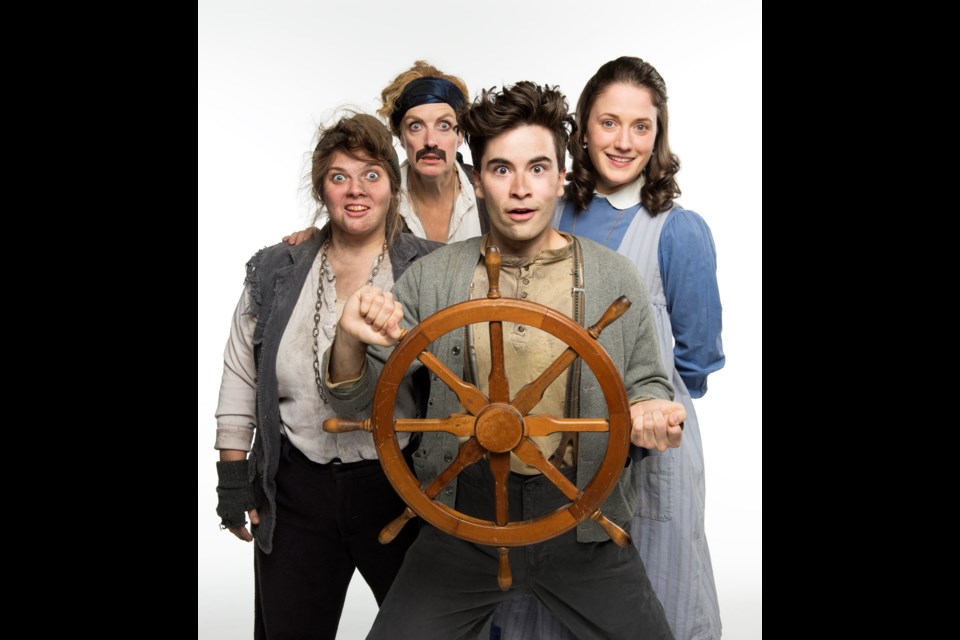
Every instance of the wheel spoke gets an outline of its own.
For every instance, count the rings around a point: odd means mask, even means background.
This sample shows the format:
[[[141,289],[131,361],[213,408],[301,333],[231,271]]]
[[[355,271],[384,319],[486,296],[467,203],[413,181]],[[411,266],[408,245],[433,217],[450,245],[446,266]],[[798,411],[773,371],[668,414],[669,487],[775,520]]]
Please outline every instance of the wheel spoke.
[[[424,490],[424,494],[431,499],[435,498],[446,485],[467,466],[474,463],[482,457],[485,451],[475,439],[471,439],[461,447],[457,456],[451,464]]]
[[[503,332],[502,321],[489,321],[491,368],[488,380],[490,401],[496,403],[508,403],[510,399],[509,394],[509,382],[505,371],[503,341]]]
[[[372,432],[386,475],[408,507],[381,531],[382,543],[394,538],[416,513],[439,530],[476,544],[494,547],[499,558],[498,581],[501,588],[510,588],[509,548],[543,542],[591,517],[619,544],[629,544],[629,538],[598,511],[621,475],[630,444],[630,415],[626,393],[620,373],[597,340],[602,329],[624,313],[629,303],[624,298],[613,304],[594,326],[586,330],[561,312],[522,300],[504,299],[499,291],[496,251],[487,264],[490,284],[486,300],[470,300],[450,306],[421,321],[397,345],[381,372],[369,421],[334,422],[328,428],[335,432],[362,430]],[[580,357],[592,373],[590,380],[607,403],[607,412],[576,420],[536,415],[550,385],[557,387]],[[442,381],[463,406],[431,415],[429,420],[395,419],[397,392],[412,363],[425,367],[434,385]],[[564,505],[538,517],[513,523],[508,519],[520,506],[509,484],[513,457],[546,476],[562,495]],[[431,431],[448,434],[465,443],[457,451],[451,439],[448,460],[435,470],[437,477],[421,485],[396,442],[398,435]],[[547,370],[538,365],[520,381],[507,379],[506,359],[512,356],[509,328],[516,324],[535,328],[560,340],[559,351],[546,358]],[[488,458],[493,487],[481,520],[441,503],[470,465]],[[577,454],[577,433],[594,433],[608,439],[607,450],[593,478],[582,478],[584,487],[578,491],[576,477],[549,453]],[[488,387],[467,375],[467,357],[456,348],[451,352],[463,358],[463,362],[446,358],[451,345],[442,337],[469,330],[484,347],[487,333],[491,341]],[[542,453],[535,442],[544,436],[562,444]]]
[[[583,432],[609,432],[609,423],[606,419],[598,418],[556,418],[544,415],[535,415],[524,417],[524,435],[529,436],[545,436],[552,433],[568,431]]]
[[[568,347],[565,351],[558,356],[537,378],[526,385],[517,393],[511,404],[520,414],[525,416],[541,399],[549,385],[579,357],[573,348]]]
[[[394,431],[399,432],[421,432],[440,431],[463,437],[473,436],[476,420],[475,416],[464,414],[453,414],[449,418],[443,419],[396,419],[394,423]]]
[[[427,351],[422,351],[418,356],[419,360],[444,382],[457,396],[461,403],[471,414],[475,415],[490,403],[476,386],[465,382],[458,377],[435,356]]]
[[[495,490],[496,516],[496,522],[497,526],[506,526],[509,522],[508,489],[508,481],[510,469],[510,453],[495,453],[491,452],[489,457],[490,465],[494,480]]]
[[[372,424],[370,419],[360,421],[341,418],[329,418],[324,421],[322,426],[324,431],[332,433],[343,433],[360,430],[372,432]]]
[[[508,591],[512,584],[512,574],[509,562],[508,553],[509,547],[498,547],[498,585],[502,591]]]
[[[631,543],[631,538],[628,533],[605,516],[601,514],[599,509],[589,517],[597,522],[617,545],[623,548],[627,548]]]
[[[382,544],[387,544],[393,541],[408,521],[418,516],[408,505],[403,513],[383,528],[378,536],[378,541]]]
[[[632,303],[626,296],[621,296],[614,301],[602,315],[598,322],[586,330],[595,340],[599,338],[600,334],[607,326],[627,312]]]
[[[573,347],[568,347],[538,378],[523,387],[511,403],[524,417],[540,400],[549,385],[568,367],[575,361],[577,354]],[[598,340],[602,331],[611,323],[623,315],[632,304],[625,296],[621,296],[608,307],[597,323],[586,330],[594,340]]]
[[[558,487],[565,496],[572,501],[576,501],[582,494],[579,489],[564,476],[558,469],[548,462],[539,449],[532,441],[524,437],[512,452],[523,461],[535,467],[539,470]]]

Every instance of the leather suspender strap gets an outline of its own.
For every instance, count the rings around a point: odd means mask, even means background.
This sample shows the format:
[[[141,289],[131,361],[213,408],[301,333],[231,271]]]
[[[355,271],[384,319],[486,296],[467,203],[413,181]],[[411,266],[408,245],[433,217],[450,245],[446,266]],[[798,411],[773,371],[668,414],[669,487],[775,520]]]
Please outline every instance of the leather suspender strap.
[[[585,298],[582,249],[578,240],[575,236],[571,236],[573,247],[573,285],[572,289],[573,307],[573,320],[582,327],[584,326]],[[567,385],[564,412],[564,416],[568,418],[579,417],[580,409],[580,383],[582,360],[578,357],[570,367]],[[562,463],[567,447],[573,447],[573,458],[575,465],[578,454],[578,440],[579,432],[568,431],[562,433],[561,439],[556,451],[550,456],[549,461],[559,469]]]

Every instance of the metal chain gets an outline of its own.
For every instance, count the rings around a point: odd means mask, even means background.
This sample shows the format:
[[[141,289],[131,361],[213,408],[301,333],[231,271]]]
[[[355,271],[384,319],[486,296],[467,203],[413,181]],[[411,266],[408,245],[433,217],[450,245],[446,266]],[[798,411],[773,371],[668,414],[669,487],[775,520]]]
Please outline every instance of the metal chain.
[[[320,331],[321,309],[324,291],[324,278],[326,277],[328,283],[335,283],[336,276],[328,262],[327,254],[331,242],[327,238],[321,250],[321,261],[319,269],[317,296],[315,306],[313,337],[313,365],[317,389],[324,404],[328,404],[322,383],[320,368],[318,338]],[[381,252],[377,258],[372,270],[367,284],[372,286],[375,278],[378,274],[387,251],[387,243],[384,242]]]

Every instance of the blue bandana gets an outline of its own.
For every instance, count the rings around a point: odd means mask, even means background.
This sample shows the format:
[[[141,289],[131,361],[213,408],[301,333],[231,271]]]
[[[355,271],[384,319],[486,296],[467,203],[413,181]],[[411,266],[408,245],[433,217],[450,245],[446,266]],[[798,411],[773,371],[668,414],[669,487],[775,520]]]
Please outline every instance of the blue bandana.
[[[407,84],[396,103],[391,118],[394,128],[398,130],[403,117],[409,109],[423,104],[444,103],[451,105],[455,111],[466,101],[464,95],[456,85],[449,81],[441,78],[431,77],[427,78],[418,78]]]

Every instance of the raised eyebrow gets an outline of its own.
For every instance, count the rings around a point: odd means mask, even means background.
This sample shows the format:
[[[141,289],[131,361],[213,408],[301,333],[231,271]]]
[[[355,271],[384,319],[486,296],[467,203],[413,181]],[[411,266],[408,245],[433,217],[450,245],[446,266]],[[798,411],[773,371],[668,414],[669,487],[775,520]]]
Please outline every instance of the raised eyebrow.
[[[553,161],[550,157],[544,156],[540,156],[529,161],[528,165],[545,164],[549,165],[553,163]]]
[[[457,120],[455,111],[451,110],[443,112],[434,119],[435,122],[449,119],[456,123]],[[402,125],[407,125],[414,122],[419,122],[425,124],[425,119],[418,116],[406,116],[406,114],[402,120]]]
[[[456,112],[450,108],[447,112],[442,112],[437,116],[436,120],[452,119],[452,120],[456,121]]]
[[[489,169],[496,165],[500,165],[505,166],[512,168],[513,164],[507,160],[502,158],[490,158],[484,165]]]
[[[328,169],[328,173],[339,173],[348,174],[348,172],[345,168],[337,166],[332,166]],[[380,169],[382,171],[384,170],[382,165],[378,163],[366,163],[363,167],[364,171],[368,170],[372,168]]]

